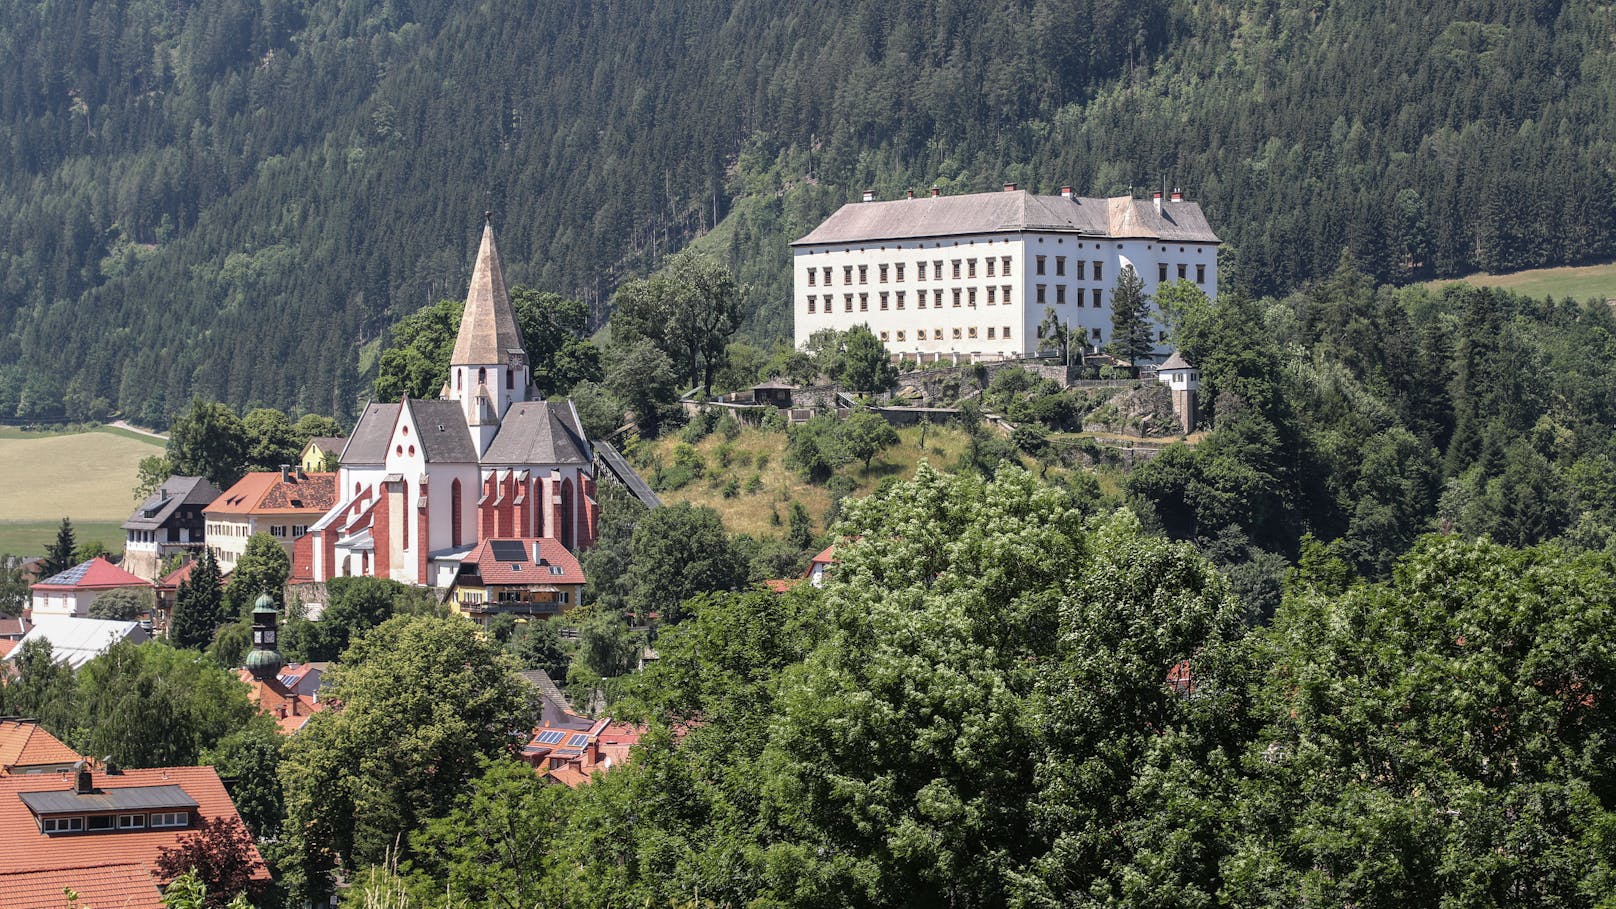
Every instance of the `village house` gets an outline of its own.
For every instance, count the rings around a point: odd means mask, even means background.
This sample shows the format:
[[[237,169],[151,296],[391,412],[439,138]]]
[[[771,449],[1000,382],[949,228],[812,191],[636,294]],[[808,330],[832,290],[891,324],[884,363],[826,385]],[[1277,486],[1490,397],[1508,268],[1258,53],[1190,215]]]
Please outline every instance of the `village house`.
[[[555,723],[548,721],[536,728],[533,735],[520,754],[521,759],[535,767],[538,774],[548,781],[574,788],[587,782],[595,775],[627,763],[631,750],[645,732],[644,727],[614,721],[609,717],[592,720],[574,716]]]
[[[334,470],[346,441],[345,437],[311,437],[305,445],[300,456],[300,466],[306,473],[329,472]]]
[[[586,579],[578,559],[556,540],[545,538],[486,539],[461,559],[460,566],[447,591],[446,602],[451,612],[468,617],[486,628],[495,616],[506,614],[527,618],[547,618],[570,611],[578,606]]]
[[[220,496],[219,489],[203,477],[172,476],[158,490],[144,500],[122,526],[126,533],[124,556],[121,564],[124,569],[148,581],[156,580],[165,561],[176,553],[194,555],[205,543],[203,508]]]
[[[223,818],[240,822],[240,816],[213,767],[176,767],[120,771],[112,769],[93,770],[82,761],[73,771],[0,775],[0,902],[7,909],[63,909],[66,888],[78,893],[78,905],[100,909],[163,909],[160,888],[169,882],[156,868],[162,849],[173,848],[212,820]],[[247,845],[254,880],[268,883],[269,873],[254,845]]]
[[[243,554],[249,539],[256,533],[267,533],[283,546],[290,558],[296,541],[336,503],[336,475],[331,473],[310,473],[298,468],[283,467],[280,471],[250,472],[204,508],[207,544],[214,550],[222,571],[232,571]]]
[[[1066,186],[1058,195],[1035,195],[1008,183],[1002,192],[946,196],[934,189],[929,197],[876,202],[874,192],[865,192],[863,202],[846,204],[792,246],[794,339],[800,348],[815,331],[868,325],[892,354],[921,362],[1013,359],[1037,355],[1044,345],[1038,329],[1049,311],[1093,346],[1110,341],[1112,291],[1123,268],[1131,264],[1150,296],[1172,281],[1189,281],[1213,298],[1217,295],[1219,241],[1198,204],[1184,199],[1181,191],[1151,199],[1078,197]]]
[[[148,580],[134,575],[109,561],[103,556],[97,556],[31,586],[31,605],[29,617],[33,621],[45,616],[86,617],[96,599],[109,591],[126,588],[149,589],[151,585]]]
[[[82,757],[40,726],[36,720],[11,717],[0,717],[0,777],[22,774],[53,773],[71,772]]]
[[[340,576],[375,576],[423,586],[448,587],[461,572],[462,560],[484,540],[551,538],[573,552],[592,544],[597,526],[593,454],[571,402],[539,400],[533,387],[523,339],[508,294],[491,224],[485,225],[446,379],[438,399],[367,405],[340,456],[339,501],[312,526],[306,554],[294,558],[294,564],[308,564],[307,579],[319,583]]]

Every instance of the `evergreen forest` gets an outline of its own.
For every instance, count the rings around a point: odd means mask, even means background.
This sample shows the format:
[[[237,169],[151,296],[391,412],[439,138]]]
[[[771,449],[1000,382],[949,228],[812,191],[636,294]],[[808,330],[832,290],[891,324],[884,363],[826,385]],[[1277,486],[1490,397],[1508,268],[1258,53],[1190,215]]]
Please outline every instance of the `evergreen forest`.
[[[604,324],[614,290],[692,242],[724,260],[746,289],[744,337],[761,345],[789,334],[787,243],[866,187],[889,199],[912,187],[979,192],[1011,180],[1046,193],[1065,183],[1094,196],[1182,185],[1225,237],[1223,286],[1255,295],[1286,293],[1330,274],[1344,249],[1382,283],[1607,259],[1615,255],[1616,11],[1595,2],[1444,0],[1424,4],[1308,3],[1301,0],[1026,0],[776,3],[482,4],[293,0],[0,2],[0,417],[49,421],[113,413],[162,427],[195,397],[347,418],[365,395],[391,324],[434,301],[462,294],[483,210],[493,210],[511,282],[585,301],[591,328]]]

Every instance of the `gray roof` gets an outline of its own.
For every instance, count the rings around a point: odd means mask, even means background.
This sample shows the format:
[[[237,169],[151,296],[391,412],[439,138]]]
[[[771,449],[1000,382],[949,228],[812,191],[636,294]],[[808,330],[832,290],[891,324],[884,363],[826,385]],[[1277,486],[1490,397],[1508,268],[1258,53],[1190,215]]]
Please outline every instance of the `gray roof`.
[[[485,226],[450,363],[454,365],[498,365],[507,363],[509,351],[526,349],[511,305],[494,239],[492,227],[490,223]]]
[[[619,452],[610,444],[604,441],[595,442],[595,450],[608,475],[613,477],[617,480],[645,505],[651,508],[661,508],[663,504],[657,495]]]
[[[160,488],[143,502],[123,525],[123,529],[136,530],[154,530],[160,528],[183,505],[207,505],[222,494],[212,482],[200,477],[171,476]]]
[[[408,399],[407,403],[415,423],[426,462],[478,463],[477,450],[469,431],[461,404],[452,400],[420,400]]]
[[[346,437],[313,437],[309,438],[305,445],[305,450],[310,444],[314,445],[323,451],[332,452],[340,452],[346,443]]]
[[[1165,362],[1160,365],[1159,370],[1190,369],[1194,368],[1182,355],[1179,351],[1175,350],[1168,358]]]
[[[366,407],[342,451],[340,461],[344,466],[367,465],[379,465],[385,462],[389,441],[399,413],[400,403],[371,403]]]
[[[590,449],[570,402],[529,401],[513,403],[502,418],[500,430],[484,454],[483,463],[490,465],[543,465],[586,464],[590,462]]]
[[[791,244],[801,246],[1029,231],[1066,232],[1113,239],[1150,238],[1177,242],[1220,243],[1197,202],[1163,200],[1159,212],[1153,201],[1128,196],[1108,198],[1041,196],[1017,189],[1012,191],[846,204],[807,235]]]
[[[177,784],[109,789],[99,789],[87,794],[80,794],[71,789],[19,793],[19,797],[35,815],[48,815],[90,812],[113,811],[196,809],[200,804]]]

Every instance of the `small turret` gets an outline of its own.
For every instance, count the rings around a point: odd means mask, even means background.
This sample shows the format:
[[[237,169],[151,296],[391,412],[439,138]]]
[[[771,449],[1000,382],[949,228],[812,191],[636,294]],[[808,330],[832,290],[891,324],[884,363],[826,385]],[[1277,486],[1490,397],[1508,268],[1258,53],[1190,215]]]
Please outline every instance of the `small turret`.
[[[278,614],[272,598],[267,594],[263,594],[256,601],[251,616],[252,621],[253,649],[246,661],[246,668],[257,679],[261,680],[278,676],[285,664],[284,659],[277,649],[278,625]]]

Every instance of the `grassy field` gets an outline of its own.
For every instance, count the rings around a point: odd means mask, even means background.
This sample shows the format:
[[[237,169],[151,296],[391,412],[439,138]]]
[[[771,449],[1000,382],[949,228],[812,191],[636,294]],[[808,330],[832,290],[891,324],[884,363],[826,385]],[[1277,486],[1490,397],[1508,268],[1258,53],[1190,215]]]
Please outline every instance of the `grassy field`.
[[[786,434],[746,427],[730,445],[730,466],[721,466],[718,450],[725,440],[715,433],[695,445],[707,464],[706,475],[677,490],[658,493],[666,503],[685,502],[712,507],[722,515],[727,529],[733,533],[779,536],[784,533],[783,525],[793,500],[803,504],[819,530],[831,501],[825,487],[809,484],[785,464]],[[857,483],[854,495],[866,495],[888,476],[910,477],[922,459],[939,469],[948,469],[965,448],[966,438],[958,429],[934,425],[927,430],[925,451],[920,448],[920,427],[899,430],[901,443],[873,461],[867,474],[861,464],[848,465],[839,471]],[[681,443],[676,433],[652,443],[661,464],[673,463],[673,451]],[[740,493],[725,499],[722,488],[731,477],[739,479]],[[756,467],[760,455],[766,458],[763,469]],[[755,476],[758,489],[746,492]],[[777,515],[782,524],[776,524],[770,515]],[[646,470],[648,481],[654,471]]]
[[[1463,278],[1463,282],[1478,286],[1497,287],[1535,298],[1549,297],[1558,298],[1568,297],[1581,301],[1593,298],[1609,300],[1616,299],[1616,262],[1599,265],[1538,269],[1498,275],[1476,274]],[[1454,282],[1450,279],[1426,283],[1434,290]]]
[[[99,540],[111,550],[121,550],[123,535],[118,525],[127,518],[134,505],[131,495],[140,459],[163,453],[160,441],[112,427],[79,433],[29,432],[0,428],[0,475],[10,481],[0,487],[0,553],[41,554],[63,515],[73,520],[79,541]]]

